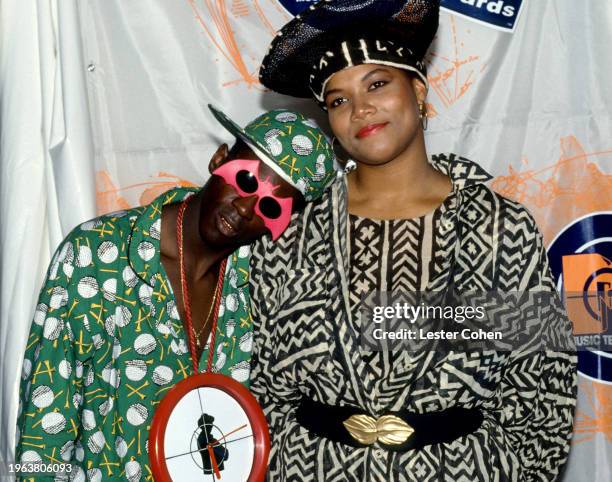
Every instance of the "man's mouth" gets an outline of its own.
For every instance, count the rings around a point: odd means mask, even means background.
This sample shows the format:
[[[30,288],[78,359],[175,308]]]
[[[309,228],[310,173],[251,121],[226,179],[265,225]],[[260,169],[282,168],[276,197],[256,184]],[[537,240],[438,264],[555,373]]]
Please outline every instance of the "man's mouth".
[[[217,220],[217,226],[220,232],[226,236],[231,237],[236,235],[238,231],[237,227],[225,216],[223,214],[219,214]]]

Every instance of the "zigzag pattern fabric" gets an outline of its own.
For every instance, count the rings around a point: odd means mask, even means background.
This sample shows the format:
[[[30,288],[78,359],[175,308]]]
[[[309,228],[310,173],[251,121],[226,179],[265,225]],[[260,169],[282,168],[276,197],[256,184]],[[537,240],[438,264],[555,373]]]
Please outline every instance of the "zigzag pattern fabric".
[[[268,417],[273,442],[269,471],[270,481],[497,481],[554,480],[565,463],[569,449],[576,392],[575,353],[570,351],[450,353],[401,351],[381,354],[375,362],[359,347],[359,320],[354,316],[352,292],[356,289],[350,273],[346,184],[338,180],[329,195],[309,205],[303,213],[295,216],[290,228],[274,244],[265,239],[255,245],[251,262],[251,281],[255,335],[252,388]],[[483,184],[490,178],[478,165],[453,155],[434,156],[432,164],[453,179],[452,201],[432,217],[432,229],[437,229],[435,247],[427,267],[427,290],[445,290],[451,282],[458,290],[508,291],[541,290],[555,293],[541,237],[533,219],[523,207],[494,193]],[[484,421],[478,430],[454,441],[405,452],[390,452],[375,444],[366,448],[351,448],[313,435],[295,421],[295,407],[303,396],[331,405],[353,405],[376,417],[402,408],[421,413],[442,410],[453,406],[476,407],[483,411]],[[554,335],[571,343],[571,323],[561,311],[550,309],[541,323]],[[426,275],[416,269],[396,266],[396,273],[406,269],[406,279],[416,283]],[[397,243],[410,243],[411,235],[398,233]]]
[[[353,317],[358,320],[360,331],[364,331],[364,322],[360,318],[363,300],[374,291],[412,293],[426,289],[435,254],[449,242],[449,236],[440,234],[443,223],[448,225],[446,218],[449,208],[456,204],[456,196],[451,195],[433,212],[415,219],[391,220],[375,220],[349,214],[349,275],[350,285],[349,298]],[[397,350],[384,350],[382,351],[362,351],[362,355],[371,374],[376,377],[394,362]]]

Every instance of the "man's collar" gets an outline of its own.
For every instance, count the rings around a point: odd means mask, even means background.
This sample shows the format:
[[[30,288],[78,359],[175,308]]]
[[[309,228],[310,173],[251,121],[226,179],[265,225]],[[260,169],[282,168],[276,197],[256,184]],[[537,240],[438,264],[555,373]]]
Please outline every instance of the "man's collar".
[[[485,183],[494,178],[490,174],[477,164],[467,159],[452,153],[448,153],[433,155],[431,159],[431,164],[439,171],[450,177],[452,182],[454,192],[479,184]]]
[[[156,276],[160,271],[160,263],[161,215],[163,206],[172,203],[179,202],[198,190],[195,188],[174,188],[160,195],[150,204],[142,208],[132,228],[129,244],[129,264],[138,277],[151,286],[155,286]]]

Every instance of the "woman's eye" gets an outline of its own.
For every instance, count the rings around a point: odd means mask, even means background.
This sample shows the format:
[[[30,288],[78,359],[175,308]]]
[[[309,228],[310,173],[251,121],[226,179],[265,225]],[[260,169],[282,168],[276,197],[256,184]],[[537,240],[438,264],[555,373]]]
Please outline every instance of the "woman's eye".
[[[382,80],[378,80],[378,81],[373,82],[370,86],[369,90],[374,90],[387,84],[387,82]]]
[[[339,106],[344,103],[346,99],[342,98],[336,98],[331,101],[329,106],[330,108],[334,108]]]

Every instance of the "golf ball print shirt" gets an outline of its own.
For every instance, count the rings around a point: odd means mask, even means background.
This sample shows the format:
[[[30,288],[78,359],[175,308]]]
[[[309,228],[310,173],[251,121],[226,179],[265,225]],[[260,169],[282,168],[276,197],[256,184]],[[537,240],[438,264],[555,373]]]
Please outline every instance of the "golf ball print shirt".
[[[180,201],[195,190],[176,189],[160,195],[151,205],[104,216],[82,224],[71,232],[60,246],[52,261],[39,299],[27,344],[22,376],[16,460],[22,462],[71,462],[74,466],[72,476],[82,472],[80,480],[144,480],[151,475],[148,463],[147,440],[152,417],[157,405],[170,388],[193,372],[185,334],[169,281],[160,261],[161,208],[165,204]],[[252,334],[247,285],[249,250],[248,245],[229,256],[216,335],[213,371],[222,373],[246,384],[249,378]],[[208,359],[208,347],[200,357],[200,368]],[[54,480],[50,475],[35,480]]]

